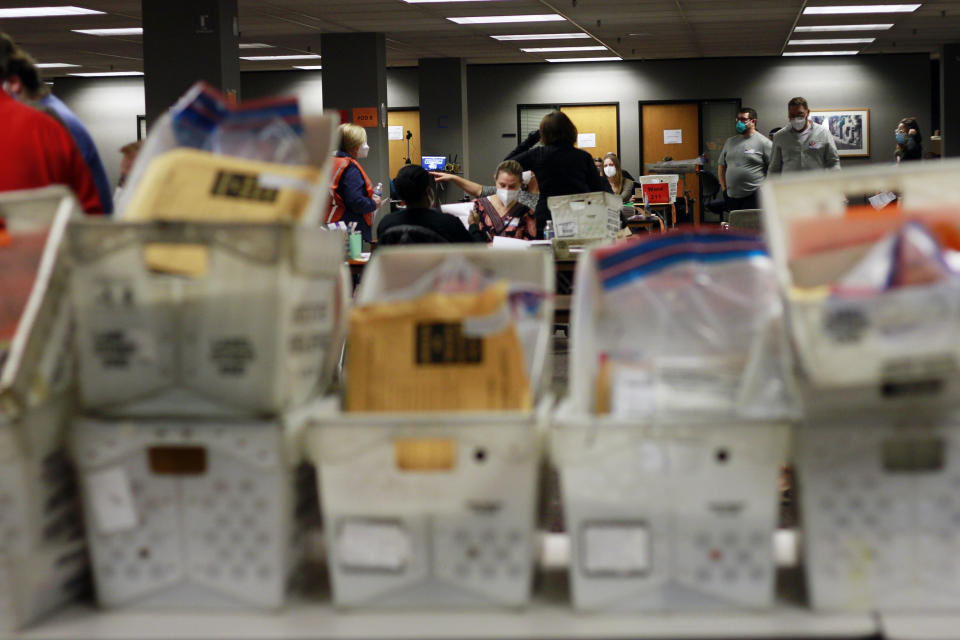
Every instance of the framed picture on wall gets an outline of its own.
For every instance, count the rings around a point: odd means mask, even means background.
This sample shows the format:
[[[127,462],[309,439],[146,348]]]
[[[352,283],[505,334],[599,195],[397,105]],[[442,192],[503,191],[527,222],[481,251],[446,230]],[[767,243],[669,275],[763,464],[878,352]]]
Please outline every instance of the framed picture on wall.
[[[833,136],[840,157],[870,157],[869,130],[869,109],[865,108],[846,109],[811,110],[809,114],[810,119],[827,127]]]

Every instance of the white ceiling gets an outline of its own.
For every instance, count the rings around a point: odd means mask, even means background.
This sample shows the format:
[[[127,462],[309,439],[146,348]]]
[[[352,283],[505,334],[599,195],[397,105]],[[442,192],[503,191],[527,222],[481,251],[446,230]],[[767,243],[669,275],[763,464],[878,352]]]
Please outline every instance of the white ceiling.
[[[249,55],[319,52],[323,32],[386,32],[388,66],[412,66],[422,57],[461,57],[471,64],[541,62],[548,57],[603,56],[610,52],[562,53],[522,53],[519,48],[602,44],[625,60],[780,55],[794,25],[894,23],[892,30],[878,32],[805,34],[794,36],[808,38],[877,36],[875,43],[854,46],[864,54],[919,52],[935,53],[941,43],[960,41],[960,0],[926,0],[917,12],[906,14],[827,16],[800,15],[804,6],[866,2],[890,4],[890,0],[507,0],[411,4],[398,0],[238,0],[241,42],[265,42],[275,48],[249,51]],[[140,26],[140,0],[0,0],[0,7],[70,4],[103,11],[108,15],[0,20],[0,30],[7,32],[40,62],[65,62],[83,65],[82,71],[142,70],[141,36],[99,37],[73,33],[70,29]],[[445,19],[449,16],[559,13],[567,19],[563,22],[493,25],[459,25]],[[488,37],[495,34],[551,33],[585,31],[595,40],[501,42]],[[291,65],[308,63],[241,61],[241,70],[288,69]],[[822,47],[791,47],[787,50],[818,49]],[[52,70],[47,75],[60,75],[65,72]]]

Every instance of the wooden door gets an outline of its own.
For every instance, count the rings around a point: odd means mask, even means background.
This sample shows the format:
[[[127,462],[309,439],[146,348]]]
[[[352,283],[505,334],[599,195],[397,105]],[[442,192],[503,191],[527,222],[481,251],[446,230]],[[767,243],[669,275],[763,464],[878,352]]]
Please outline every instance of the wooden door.
[[[641,160],[641,172],[646,174],[646,164],[661,161],[665,156],[677,160],[685,160],[699,157],[701,147],[699,135],[699,103],[670,103],[668,104],[641,104],[641,125],[642,137]],[[681,174],[680,188],[685,190],[692,199],[694,208],[693,217],[695,226],[700,224],[699,200],[699,181],[695,174]]]
[[[407,163],[408,153],[408,145],[405,137],[408,131],[412,134],[409,147],[410,162],[420,165],[421,157],[420,114],[418,109],[413,110],[392,110],[388,112],[388,126],[402,127],[402,136],[400,140],[389,140],[388,145],[390,179],[394,178],[400,169]]]
[[[578,146],[589,153],[594,157],[601,157],[610,151],[619,155],[618,118],[617,105],[586,105],[584,106],[561,106],[561,111],[567,115],[576,126],[580,137],[593,135],[594,141],[593,146]]]

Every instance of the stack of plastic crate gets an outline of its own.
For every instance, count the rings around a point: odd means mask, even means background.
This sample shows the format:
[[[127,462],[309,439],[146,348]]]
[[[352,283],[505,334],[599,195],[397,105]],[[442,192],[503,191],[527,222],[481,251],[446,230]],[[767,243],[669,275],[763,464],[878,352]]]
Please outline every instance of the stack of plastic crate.
[[[38,190],[0,194],[0,632],[28,624],[85,590],[87,583],[87,560],[75,477],[66,452],[66,429],[71,408],[73,375],[70,346],[71,328],[65,254],[65,232],[71,217],[80,215],[79,205],[67,188],[55,187]]]
[[[108,223],[89,221],[70,226],[70,246],[81,413],[72,426],[74,456],[82,477],[88,537],[98,600],[103,606],[176,607],[277,607],[283,603],[291,568],[297,560],[293,489],[299,457],[295,436],[306,418],[300,408],[326,389],[340,355],[342,323],[350,295],[342,233],[288,224]]]
[[[778,520],[778,473],[787,455],[791,393],[781,312],[772,265],[758,237],[738,234],[683,232],[588,251],[578,263],[572,313],[570,395],[553,416],[550,452],[559,473],[566,528],[571,540],[570,578],[572,602],[577,609],[601,611],[675,611],[765,608],[773,604],[775,575],[773,536]]]
[[[534,321],[521,335],[535,411],[344,412],[337,397],[316,412],[316,425],[308,436],[310,453],[317,467],[334,601],[337,606],[366,608],[523,606],[530,598],[535,555],[536,489],[541,447],[540,435],[549,401],[546,394],[551,378],[549,353],[552,321],[553,261],[549,252],[538,250],[491,250],[484,248],[386,248],[378,250],[366,269],[355,302],[358,307],[384,300],[393,292],[409,287],[453,256],[488,277],[539,292]],[[424,465],[405,466],[402,452],[415,448],[434,452]],[[365,384],[347,371],[348,384]]]
[[[949,236],[960,224],[960,163],[941,163],[785,177],[763,186],[766,231],[786,301],[804,403],[804,420],[797,432],[796,453],[808,592],[817,609],[900,611],[960,610],[960,501],[956,500],[960,482],[960,377],[960,282],[954,274],[935,282],[854,293],[834,286],[872,247],[855,239],[872,230],[863,220],[888,221],[893,231],[912,217],[924,218]],[[850,229],[850,233],[823,232],[815,239],[828,249],[807,260],[796,258],[798,237],[794,224]],[[855,199],[891,192],[899,195],[899,201],[868,215],[849,205]],[[842,234],[849,246],[834,242]]]

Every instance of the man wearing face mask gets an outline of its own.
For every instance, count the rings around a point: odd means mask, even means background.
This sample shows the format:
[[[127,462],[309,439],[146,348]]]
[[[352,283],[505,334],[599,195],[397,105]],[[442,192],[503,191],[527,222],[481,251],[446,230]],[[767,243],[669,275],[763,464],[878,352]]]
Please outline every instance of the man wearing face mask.
[[[770,165],[770,172],[775,173],[823,169],[828,170],[840,170],[840,164],[835,142],[828,128],[809,120],[809,108],[806,100],[801,97],[794,97],[788,103],[789,126],[783,128],[773,137],[772,158]]]
[[[359,126],[351,124],[341,124],[339,128],[340,138],[340,146],[334,158],[331,181],[331,195],[330,208],[325,222],[330,223],[342,221],[348,223],[357,222],[356,230],[361,232],[364,242],[371,242],[371,229],[374,215],[381,205],[381,198],[374,195],[372,182],[356,159],[366,158],[369,150],[365,129]]]
[[[718,160],[718,177],[728,211],[758,208],[757,192],[767,173],[771,161],[772,142],[756,130],[757,122],[757,113],[753,108],[741,108],[734,125],[737,134],[726,140]]]

